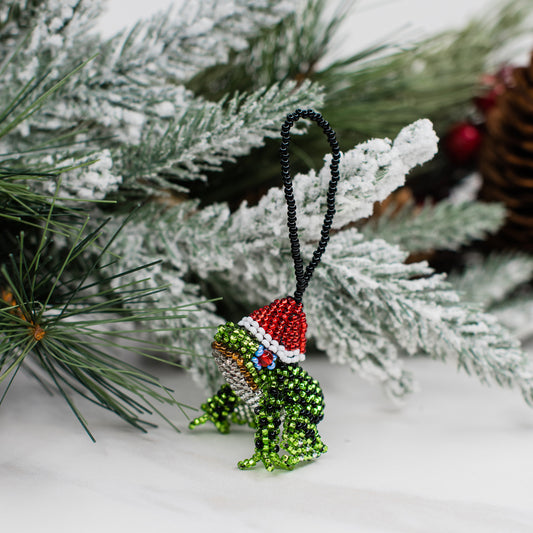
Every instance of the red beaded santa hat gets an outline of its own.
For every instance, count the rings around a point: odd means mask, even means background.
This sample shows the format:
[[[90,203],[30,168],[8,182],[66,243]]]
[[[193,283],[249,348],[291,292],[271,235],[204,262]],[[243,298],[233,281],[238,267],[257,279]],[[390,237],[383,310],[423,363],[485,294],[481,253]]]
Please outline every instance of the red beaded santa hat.
[[[305,355],[307,323],[302,303],[297,301],[292,297],[287,297],[282,299],[278,299],[266,306],[254,311],[248,316],[244,317],[238,324],[243,327],[250,333],[268,350],[279,357],[283,363],[295,363],[305,360]]]

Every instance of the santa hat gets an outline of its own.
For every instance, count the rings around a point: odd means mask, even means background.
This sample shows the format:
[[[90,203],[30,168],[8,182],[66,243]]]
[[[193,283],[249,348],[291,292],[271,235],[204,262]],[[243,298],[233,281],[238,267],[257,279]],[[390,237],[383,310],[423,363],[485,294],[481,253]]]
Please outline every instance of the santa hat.
[[[238,325],[242,326],[258,340],[266,349],[275,354],[285,363],[295,363],[305,360],[305,355],[307,322],[303,308],[303,304],[290,297],[276,300],[270,304],[255,311],[241,320]]]

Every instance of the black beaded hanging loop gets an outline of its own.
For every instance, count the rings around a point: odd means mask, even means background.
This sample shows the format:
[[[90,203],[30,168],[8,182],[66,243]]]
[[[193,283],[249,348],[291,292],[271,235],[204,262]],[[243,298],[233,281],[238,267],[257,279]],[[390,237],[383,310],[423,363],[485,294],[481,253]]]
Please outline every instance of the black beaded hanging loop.
[[[291,247],[291,254],[293,258],[296,278],[296,290],[294,294],[294,300],[300,302],[316,267],[319,263],[329,240],[329,235],[335,210],[335,198],[339,176],[340,151],[335,132],[321,114],[310,109],[304,110],[296,109],[294,113],[289,113],[281,129],[282,140],[280,149],[281,171],[287,205],[287,222]],[[301,255],[296,213],[296,206],[290,172],[289,156],[290,128],[301,118],[305,118],[315,121],[323,130],[328,139],[332,153],[332,158],[330,166],[331,174],[327,196],[327,208],[321,232],[321,237],[317,248],[314,252],[311,260],[304,271]]]

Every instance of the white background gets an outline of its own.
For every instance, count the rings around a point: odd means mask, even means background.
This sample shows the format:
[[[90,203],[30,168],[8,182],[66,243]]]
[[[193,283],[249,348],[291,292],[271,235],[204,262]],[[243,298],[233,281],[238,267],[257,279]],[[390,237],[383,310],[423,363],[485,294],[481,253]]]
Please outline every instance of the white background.
[[[429,33],[451,27],[461,27],[469,17],[488,11],[495,3],[490,0],[361,0],[355,3],[354,14],[347,23],[353,36],[353,41],[356,45],[372,42],[377,38],[388,35],[397,30],[409,27],[422,33]],[[99,27],[103,34],[109,36],[125,26],[135,23],[138,19],[146,17],[155,12],[167,9],[170,5],[182,3],[166,0],[108,0],[107,13],[100,22]],[[337,0],[330,0],[333,9],[337,4]]]

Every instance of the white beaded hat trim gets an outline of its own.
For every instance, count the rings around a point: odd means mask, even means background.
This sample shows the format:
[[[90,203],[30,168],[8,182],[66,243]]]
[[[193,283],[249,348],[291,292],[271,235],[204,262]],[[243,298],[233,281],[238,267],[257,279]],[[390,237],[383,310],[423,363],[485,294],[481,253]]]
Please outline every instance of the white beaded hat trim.
[[[248,316],[246,316],[239,321],[238,325],[244,327],[249,332],[267,349],[278,356],[280,360],[286,363],[297,363],[305,360],[305,353],[300,353],[300,349],[290,350],[286,350],[286,348],[275,340],[273,340],[270,334],[266,333],[259,323]]]

